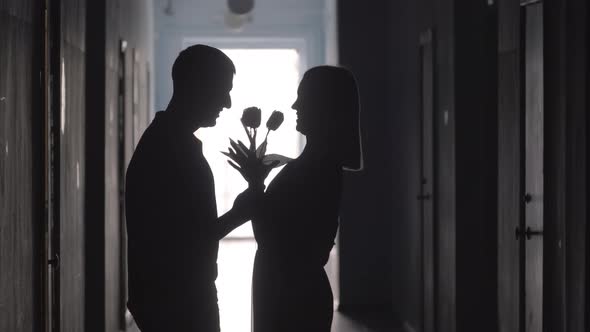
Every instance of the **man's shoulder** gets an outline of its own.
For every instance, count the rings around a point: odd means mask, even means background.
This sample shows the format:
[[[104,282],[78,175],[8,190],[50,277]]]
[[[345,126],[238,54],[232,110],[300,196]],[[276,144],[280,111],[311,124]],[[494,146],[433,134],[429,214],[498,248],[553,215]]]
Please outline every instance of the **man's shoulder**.
[[[171,148],[173,147],[172,140],[166,130],[159,125],[157,119],[154,119],[150,125],[146,128],[135,147],[128,170],[135,168],[143,168],[147,167],[150,168],[155,166],[153,163],[160,159],[170,159]]]
[[[150,124],[143,133],[137,145],[136,150],[147,150],[146,153],[154,149],[160,148],[164,150],[168,149],[172,141],[173,131],[160,117],[156,117]]]

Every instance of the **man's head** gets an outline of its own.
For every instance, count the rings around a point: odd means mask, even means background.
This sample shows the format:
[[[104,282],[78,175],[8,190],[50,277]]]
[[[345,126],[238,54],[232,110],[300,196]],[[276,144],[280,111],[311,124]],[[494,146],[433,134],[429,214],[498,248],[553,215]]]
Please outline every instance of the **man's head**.
[[[173,100],[175,111],[191,126],[196,128],[214,126],[219,113],[225,108],[231,107],[231,100],[229,92],[232,88],[233,75],[235,74],[235,67],[232,61],[222,52],[215,48],[203,45],[193,45],[180,52],[173,65],[172,69],[173,89],[174,87]]]

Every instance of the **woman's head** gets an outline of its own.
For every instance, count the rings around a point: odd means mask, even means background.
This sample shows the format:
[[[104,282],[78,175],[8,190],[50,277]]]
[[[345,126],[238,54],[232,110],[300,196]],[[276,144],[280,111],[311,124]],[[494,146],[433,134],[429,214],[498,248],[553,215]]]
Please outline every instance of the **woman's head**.
[[[353,74],[348,70],[343,68],[330,66],[320,66],[309,69],[304,75],[298,89],[298,96],[292,107],[297,113],[297,130],[306,136],[309,143],[327,146],[340,155],[345,167],[357,169],[362,167],[360,152],[360,128],[359,124],[360,102],[357,84]]]

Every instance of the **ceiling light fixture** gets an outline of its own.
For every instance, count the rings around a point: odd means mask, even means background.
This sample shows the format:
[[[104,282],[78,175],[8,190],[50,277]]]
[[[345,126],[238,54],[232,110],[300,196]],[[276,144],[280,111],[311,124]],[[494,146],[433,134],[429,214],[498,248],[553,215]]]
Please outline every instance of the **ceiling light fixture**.
[[[239,15],[242,15],[250,13],[253,10],[254,6],[254,0],[228,0],[228,7],[231,13]]]

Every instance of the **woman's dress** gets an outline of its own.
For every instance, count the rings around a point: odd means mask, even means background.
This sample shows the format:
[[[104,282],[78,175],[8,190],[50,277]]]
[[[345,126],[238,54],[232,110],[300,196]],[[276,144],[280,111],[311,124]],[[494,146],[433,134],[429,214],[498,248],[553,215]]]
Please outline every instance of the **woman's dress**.
[[[323,267],[328,260],[337,232],[342,172],[338,164],[321,155],[317,156],[304,152],[299,158],[287,164],[268,187],[260,216],[253,220],[253,228],[258,247],[255,259],[253,277],[253,326],[255,332],[318,331],[330,331],[333,312],[333,298],[329,282]]]

